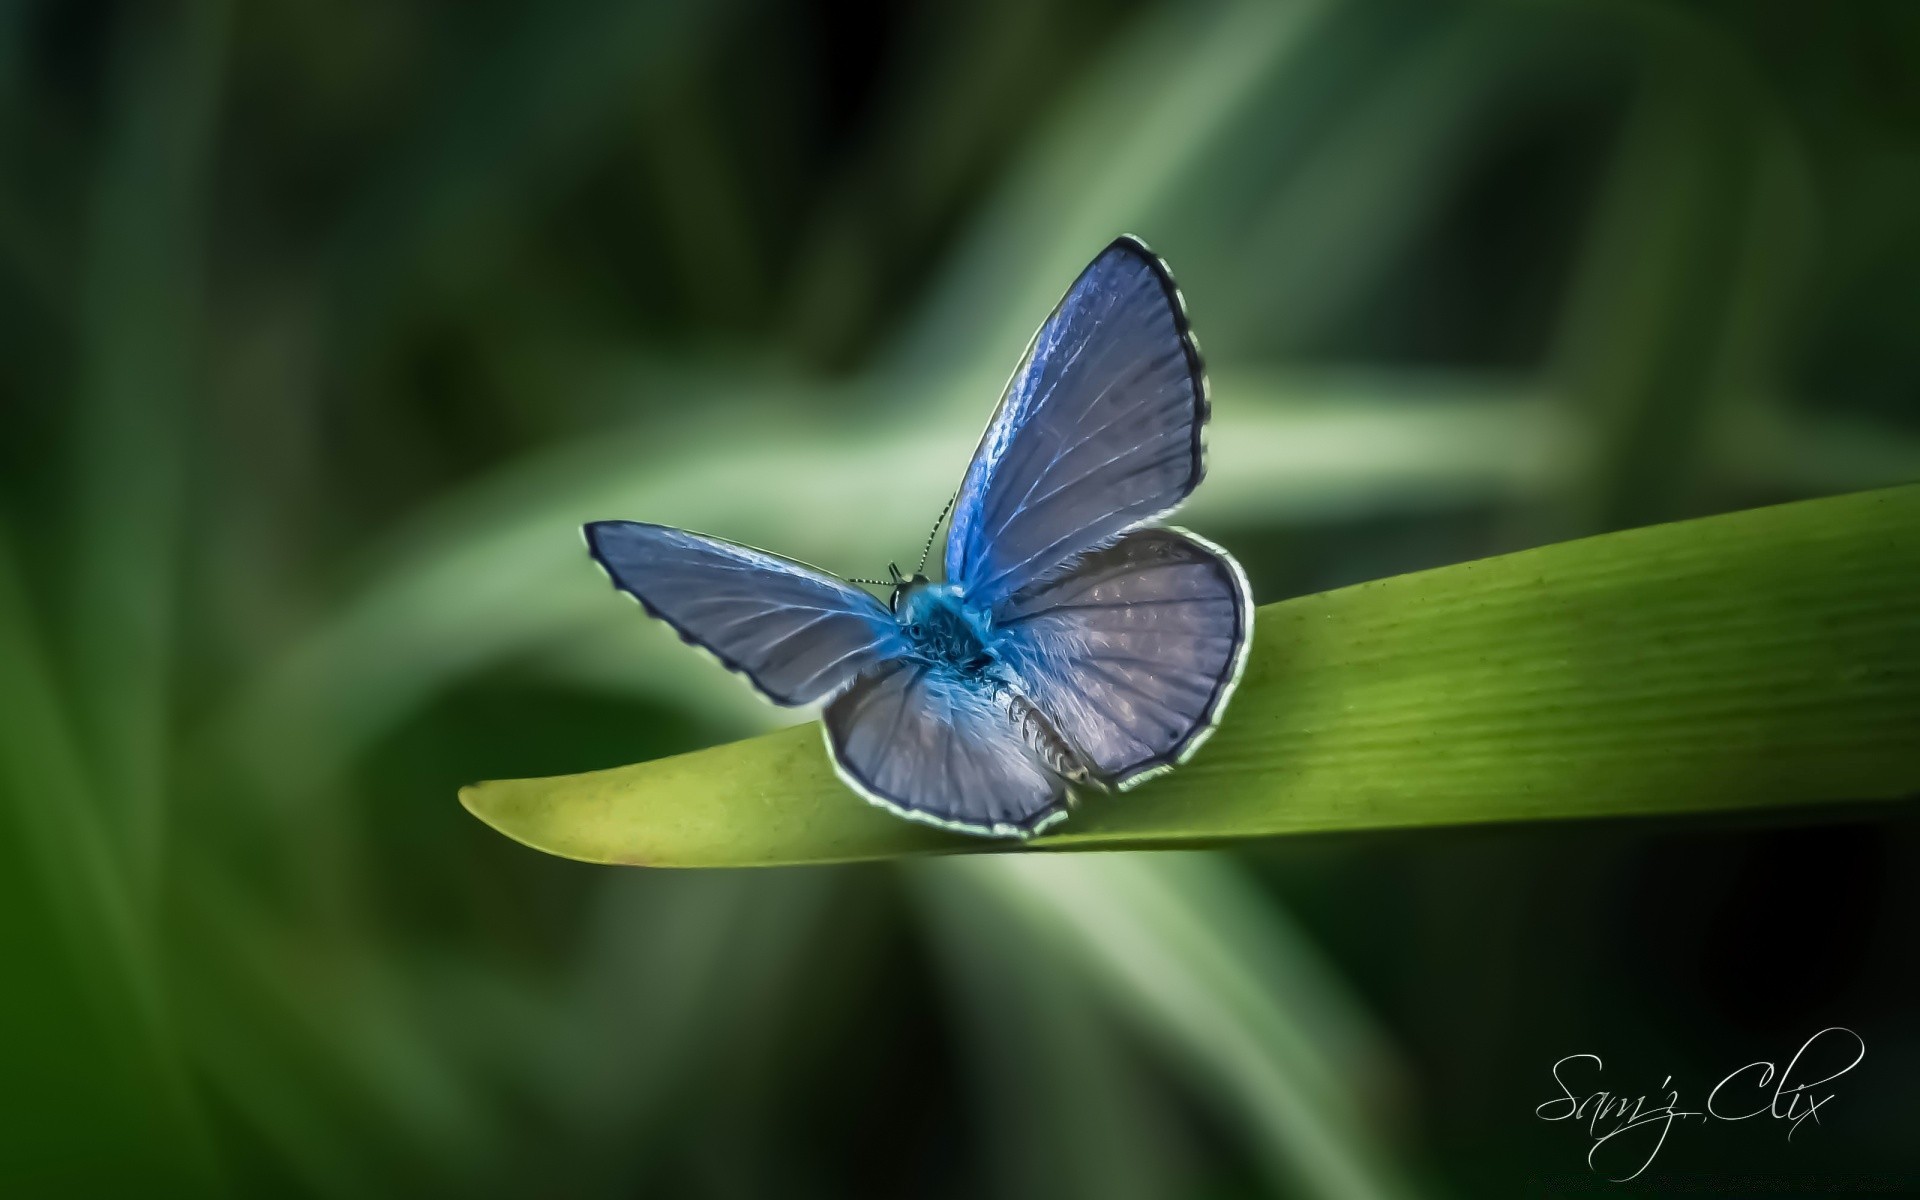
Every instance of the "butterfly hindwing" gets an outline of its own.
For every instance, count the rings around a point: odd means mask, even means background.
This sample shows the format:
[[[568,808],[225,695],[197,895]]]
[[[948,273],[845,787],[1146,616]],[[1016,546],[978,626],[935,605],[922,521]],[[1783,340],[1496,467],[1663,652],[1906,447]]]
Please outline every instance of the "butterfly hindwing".
[[[584,527],[590,550],[618,587],[638,599],[650,614],[670,624],[685,640],[711,651],[725,666],[746,676],[761,693],[778,705],[797,706],[820,701],[848,685],[857,675],[906,651],[892,614],[872,596],[796,562],[736,544],[669,527],[628,521],[601,521]]]
[[[1102,779],[1120,786],[1189,755],[1214,725],[1236,682],[1248,649],[1252,604],[1245,576],[1229,555],[1183,531],[1153,528],[1133,531],[1078,561],[1068,572],[1011,596],[996,612],[997,651],[1027,694]]]
[[[1040,329],[1011,381],[965,476],[955,507],[946,556],[946,575],[976,603],[991,605],[1054,570],[1073,556],[1172,509],[1198,486],[1203,470],[1201,431],[1208,415],[1204,377],[1178,292],[1161,261],[1135,239],[1123,237],[1110,245],[1086,268]]]
[[[1033,834],[1067,812],[1065,781],[1042,765],[1007,706],[992,692],[920,660],[890,662],[868,673],[825,709],[826,741],[840,775],[871,801],[916,820],[975,833],[1020,836]]]

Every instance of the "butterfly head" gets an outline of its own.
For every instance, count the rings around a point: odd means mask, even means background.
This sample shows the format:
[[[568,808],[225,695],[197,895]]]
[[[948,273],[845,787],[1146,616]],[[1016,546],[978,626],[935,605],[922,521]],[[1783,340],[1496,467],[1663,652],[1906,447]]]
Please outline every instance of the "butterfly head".
[[[927,585],[930,581],[925,575],[917,572],[910,577],[904,576],[896,564],[889,563],[889,570],[893,588],[889,602],[890,609],[896,613],[901,611],[902,602],[910,592],[919,587]]]

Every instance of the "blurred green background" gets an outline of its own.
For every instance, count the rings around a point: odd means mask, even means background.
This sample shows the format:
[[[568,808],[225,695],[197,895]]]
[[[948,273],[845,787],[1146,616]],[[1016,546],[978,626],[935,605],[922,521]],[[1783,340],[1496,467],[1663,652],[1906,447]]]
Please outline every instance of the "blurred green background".
[[[0,23],[0,1195],[1505,1196],[1590,1187],[1579,1130],[1535,1118],[1563,1054],[1597,1052],[1622,1092],[1698,1085],[1843,1023],[1866,1037],[1868,1058],[1817,1127],[1676,1129],[1649,1179],[1831,1172],[1913,1186],[1920,830],[1909,808],[1822,824],[1644,821],[1294,839],[1247,852],[686,874],[591,868],[538,856],[480,827],[453,800],[461,783],[622,764],[747,735],[781,718],[608,590],[579,545],[578,522],[615,516],[688,525],[866,576],[917,552],[1027,336],[1078,268],[1118,231],[1144,235],[1180,277],[1214,378],[1213,474],[1183,519],[1239,554],[1262,601],[1609,529],[1920,479],[1920,6],[1895,3],[1211,3],[988,0],[971,5],[293,0],[11,0]]]

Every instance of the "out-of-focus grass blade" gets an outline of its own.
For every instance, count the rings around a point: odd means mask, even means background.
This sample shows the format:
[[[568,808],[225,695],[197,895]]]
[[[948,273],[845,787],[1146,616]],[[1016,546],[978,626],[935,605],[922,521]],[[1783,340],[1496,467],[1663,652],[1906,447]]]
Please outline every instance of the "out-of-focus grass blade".
[[[389,335],[423,288],[471,278],[509,253],[527,228],[526,209],[551,202],[565,181],[592,167],[592,151],[601,140],[625,134],[623,99],[646,95],[635,86],[663,63],[685,60],[698,54],[700,39],[729,16],[727,4],[634,4],[619,0],[576,0],[526,9],[500,23],[485,49],[458,59],[459,67],[431,93],[436,101],[401,134],[384,169],[374,174],[343,223],[338,250],[341,317],[353,334],[374,338]]]
[[[1290,832],[1550,817],[1669,813],[1907,796],[1920,787],[1920,485],[1769,508],[1566,543],[1268,605],[1259,611],[1250,662],[1223,728],[1193,763],[1133,794],[1096,797],[1041,847],[1096,848],[1213,841]],[[510,837],[551,853],[596,862],[692,866],[835,861],[1004,846],[903,823],[857,801],[835,777],[810,726],[678,757],[577,776],[480,784],[461,793],[469,810]]]
[[[1703,102],[1689,86],[1668,74],[1647,85],[1624,131],[1560,332],[1554,367],[1574,401],[1594,416],[1593,456],[1572,528],[1580,531],[1659,519],[1671,513],[1674,492],[1687,485],[1683,466],[1696,457],[1703,391],[1709,390],[1725,295],[1719,287],[1738,227],[1724,212],[1735,171],[1719,107]]]
[[[1212,457],[1206,487],[1182,513],[1181,521],[1200,530],[1257,525],[1278,511],[1301,523],[1412,509],[1424,503],[1471,505],[1501,494],[1524,496],[1549,492],[1565,474],[1577,439],[1552,403],[1475,379],[1424,378],[1418,385],[1381,375],[1231,376],[1221,385],[1235,396],[1273,398],[1271,404],[1243,404],[1217,412],[1209,440],[1232,450]],[[594,581],[599,620],[577,619],[574,633],[549,644],[538,665],[553,677],[617,693],[644,697],[708,717],[716,728],[748,732],[805,718],[789,710],[771,710],[758,696],[687,651],[676,635],[658,623],[636,619],[631,605],[609,603]],[[753,476],[765,483],[799,462],[791,448]],[[485,629],[466,631],[470,651],[498,655]],[[849,539],[837,548],[831,561],[857,565],[863,561]],[[763,523],[781,507],[769,498],[770,514],[737,513],[742,528]],[[821,530],[850,532],[845,525],[816,521],[812,537]],[[540,553],[555,560],[553,586],[564,568],[551,545]],[[930,463],[942,453],[934,438],[923,455]],[[865,514],[874,510],[849,498],[839,502]],[[336,670],[348,657],[336,652],[324,658]],[[534,601],[525,601],[523,615],[546,611]],[[901,441],[898,461],[907,461],[912,443]],[[407,687],[397,681],[385,694],[404,695]],[[766,546],[789,544],[770,534]]]
[[[87,1179],[109,1191],[140,1177],[147,1184],[199,1192],[210,1178],[208,1148],[169,1023],[155,941],[143,926],[109,833],[100,819],[9,544],[0,536],[0,729],[0,936],[16,974],[0,994],[0,1015],[16,1042],[6,1057],[8,1086],[0,1096],[0,1119],[14,1134],[32,1128],[36,1153],[87,1163]]]
[[[127,12],[118,104],[96,180],[83,298],[76,511],[70,629],[80,721],[101,795],[123,829],[136,878],[150,888],[157,873],[166,763],[170,644],[182,546],[188,448],[201,340],[199,249],[204,232],[203,192],[211,151],[228,15],[224,0],[202,0],[188,5]]]
[[[978,924],[985,912],[997,936],[1038,939],[1045,948],[1035,962],[1069,963],[1097,984],[1096,993],[1113,1001],[1244,1124],[1275,1190],[1351,1200],[1411,1194],[1368,1118],[1362,1093],[1381,1081],[1384,1062],[1372,1039],[1356,1035],[1355,1003],[1336,991],[1263,896],[1236,878],[1228,860],[1195,856],[1100,855],[1077,859],[1019,857],[932,864],[913,877],[931,897]],[[1022,1016],[996,1004],[989,1019],[1016,1023]]]
[[[286,922],[271,906],[253,899],[211,865],[191,864],[198,869],[179,898],[190,937],[180,944],[181,1035],[225,1103],[244,1113],[252,1129],[299,1173],[301,1184],[318,1197],[420,1194],[419,1179],[439,1172],[462,1194],[471,1194],[488,1174],[487,1148],[497,1145],[501,1130],[487,1121],[480,1094],[435,1043],[442,1014],[423,1009],[410,986],[409,968],[392,957],[377,936],[348,922],[332,927]]]
[[[1310,52],[1332,6],[1316,1],[1278,5],[1238,0],[1226,4],[1149,8],[1044,127],[996,202],[988,209],[947,277],[890,361],[901,367],[959,360],[990,387],[1005,375],[1031,331],[1094,252],[1190,178],[1188,168],[1223,124],[1235,116],[1264,79]],[[995,347],[1006,347],[989,362],[980,357]]]
[[[775,1076],[786,1053],[824,1035],[811,1017],[819,1004],[850,1005],[860,984],[832,968],[847,965],[826,947],[842,938],[862,941],[861,918],[844,907],[847,878],[810,872],[763,878],[717,876],[703,889],[615,889],[603,893],[563,1003],[527,1030],[520,1056],[532,1075],[528,1082],[567,1128],[645,1132],[638,1144],[630,1135],[598,1140],[598,1160],[584,1163],[563,1147],[550,1168],[574,1178],[605,1178],[604,1194],[646,1194],[649,1176],[685,1127],[669,1118],[675,1113],[708,1128],[747,1132],[768,1115],[759,1089],[734,1087],[734,1080]],[[529,1178],[523,1191],[539,1191],[541,1181]],[[477,1026],[469,1031],[477,1040],[490,1034]]]
[[[1438,21],[1393,68],[1346,81],[1358,94],[1329,116],[1334,126],[1294,153],[1274,156],[1286,165],[1278,182],[1253,211],[1235,220],[1215,221],[1228,234],[1211,238],[1213,276],[1185,276],[1189,290],[1211,285],[1195,317],[1209,353],[1233,353],[1251,343],[1267,355],[1291,355],[1349,315],[1355,302],[1383,279],[1444,203],[1486,132],[1488,102],[1514,71],[1516,31],[1489,11],[1469,6]],[[1284,105],[1225,149],[1252,164],[1275,153],[1261,143],[1264,128],[1286,118]],[[1181,210],[1206,206],[1204,197],[1168,213],[1184,245],[1212,233],[1205,223],[1186,234]]]
[[[941,954],[955,1022],[968,1048],[963,1060],[974,1087],[997,1196],[1123,1200],[1184,1194],[1193,1190],[1190,1172],[1196,1148],[1182,1143],[1179,1124],[1169,1119],[1175,1098],[1160,1095],[1107,1000],[1104,981],[1090,978],[1081,961],[1024,919],[1026,912],[998,895],[1000,880],[949,871],[913,873],[929,936]]]
[[[652,1155],[645,1139],[667,1105],[688,1105],[702,1075],[736,1049],[769,995],[793,995],[835,881],[818,873],[711,873],[695,888],[622,885],[600,890],[585,925],[574,974],[535,988],[532,980],[475,973],[445,978],[445,963],[405,971],[357,938],[286,938],[221,887],[201,885],[189,898],[201,938],[186,983],[193,1019],[185,1031],[213,1083],[300,1172],[305,1186],[322,1196],[416,1195],[433,1179],[461,1194],[538,1192],[540,1178],[503,1181],[498,1173],[514,1164],[540,1164],[554,1177],[619,1180],[644,1171]],[[529,1155],[524,1104],[562,1128],[639,1130],[610,1143],[564,1141]],[[511,1078],[517,1102],[502,1107],[482,1078]]]
[[[615,600],[578,540],[580,522],[607,517],[646,518],[744,540],[854,575],[916,550],[979,432],[975,422],[879,432],[803,430],[770,416],[752,441],[737,439],[717,450],[693,437],[600,438],[528,464],[445,505],[433,518],[395,538],[383,556],[387,569],[243,695],[218,736],[252,774],[274,786],[315,787],[452,678],[612,620],[626,623],[635,668],[658,663],[661,675],[724,716],[738,713],[736,682],[688,657],[689,672],[667,666],[680,644]],[[1509,385],[1429,376],[1348,378],[1269,374],[1219,382],[1217,424],[1209,481],[1191,509],[1196,523],[1266,519],[1279,510],[1313,517],[1422,501],[1428,497],[1501,500],[1549,485],[1564,458],[1568,436],[1545,401]],[[901,481],[927,480],[923,505],[900,502]],[[601,662],[615,677],[632,673],[619,663]]]
[[[1810,189],[1797,140],[1786,119],[1759,100],[1765,88],[1715,34],[1683,15],[1622,10],[1621,19],[1650,36],[1635,47],[1643,79],[1626,121],[1579,261],[1549,369],[1556,385],[1585,415],[1594,438],[1582,485],[1569,491],[1566,531],[1634,526],[1698,511],[1726,454],[1721,445],[1740,435],[1776,373],[1782,321],[1804,281],[1795,269],[1809,237]]]
[[[1888,487],[1920,477],[1920,437],[1880,422],[1829,415],[1812,418],[1777,400],[1750,405],[1738,423],[1730,423],[1719,433],[1716,448],[1722,470],[1747,485],[1789,489],[1817,494],[1864,486]]]

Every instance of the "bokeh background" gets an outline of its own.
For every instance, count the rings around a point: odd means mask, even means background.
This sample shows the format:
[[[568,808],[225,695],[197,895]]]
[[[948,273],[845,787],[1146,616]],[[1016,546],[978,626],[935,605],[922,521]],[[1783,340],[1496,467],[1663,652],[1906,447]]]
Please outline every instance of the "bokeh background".
[[[1609,529],[1920,479],[1920,6],[1892,3],[982,2],[968,5],[307,0],[13,0],[0,6],[0,1184],[6,1196],[1498,1196],[1594,1190],[1579,1130],[1537,1120],[1556,1058],[1594,1051],[1621,1092],[1691,1091],[1837,1023],[1866,1037],[1867,1060],[1791,1144],[1781,1121],[1677,1130],[1639,1189],[1820,1194],[1836,1178],[1895,1194],[1915,1184],[1917,835],[1911,807],[1808,819],[1600,822],[1293,839],[1238,852],[711,873],[595,869],[539,856],[485,830],[454,802],[460,783],[612,766],[753,734],[779,717],[612,594],[580,548],[578,522],[619,516],[688,525],[866,576],[916,553],[1030,331],[1081,265],[1118,231],[1141,233],[1179,274],[1214,378],[1213,474],[1185,518],[1241,556],[1262,601]]]

